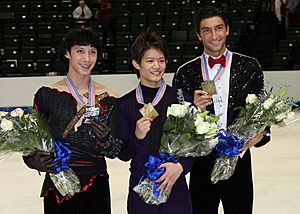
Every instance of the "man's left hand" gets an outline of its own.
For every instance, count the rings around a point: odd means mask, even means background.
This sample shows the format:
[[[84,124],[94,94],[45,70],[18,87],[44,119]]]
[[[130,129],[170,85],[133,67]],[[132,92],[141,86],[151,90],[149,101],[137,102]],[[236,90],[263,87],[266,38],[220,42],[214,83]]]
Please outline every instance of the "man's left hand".
[[[245,144],[240,150],[242,152],[248,149],[249,148],[250,148],[255,145],[262,140],[263,136],[263,134],[261,133],[259,134],[258,134],[254,137],[248,140]]]

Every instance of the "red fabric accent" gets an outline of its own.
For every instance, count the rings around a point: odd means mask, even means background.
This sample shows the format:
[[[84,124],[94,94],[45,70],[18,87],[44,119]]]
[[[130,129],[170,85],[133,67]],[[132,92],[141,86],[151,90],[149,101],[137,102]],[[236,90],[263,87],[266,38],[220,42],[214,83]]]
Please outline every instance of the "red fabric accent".
[[[83,187],[82,188],[80,191],[81,192],[85,191],[87,188],[93,185],[93,183],[97,176],[108,176],[105,174],[97,174],[99,175],[95,175],[90,178],[90,182]],[[63,197],[60,199],[56,192],[54,192],[56,199],[57,203],[60,204],[65,201],[70,199],[74,197],[74,195],[70,196],[67,196]],[[51,188],[43,195],[42,196],[42,197],[46,197],[50,191],[55,191],[53,190],[55,189]]]
[[[92,164],[92,162],[88,161],[83,161],[77,160],[79,161],[73,161],[76,163],[88,164]]]
[[[214,59],[211,57],[208,58],[208,63],[210,68],[214,68],[212,67],[216,64],[221,64],[222,67],[225,67],[226,65],[226,59],[224,55],[223,54],[220,58],[216,59]]]

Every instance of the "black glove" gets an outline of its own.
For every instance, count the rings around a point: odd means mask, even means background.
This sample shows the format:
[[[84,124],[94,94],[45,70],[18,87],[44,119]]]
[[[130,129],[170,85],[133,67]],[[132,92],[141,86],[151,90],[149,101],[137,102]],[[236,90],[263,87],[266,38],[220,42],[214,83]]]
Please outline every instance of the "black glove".
[[[100,154],[110,158],[116,158],[119,153],[121,149],[121,147],[122,141],[116,138],[111,135],[111,129],[105,122],[99,121],[96,122],[91,120],[90,123],[92,129],[94,134],[96,135],[97,141],[98,150]]]
[[[23,160],[24,162],[29,168],[39,170],[37,171],[46,172],[55,172],[49,169],[58,163],[57,162],[53,163],[51,163],[54,157],[54,154],[49,152],[41,151],[36,151],[36,152],[32,154],[27,156],[23,156]]]
[[[111,131],[111,128],[107,126],[105,122],[97,121],[90,120],[90,123],[92,130],[96,136],[97,140],[100,141],[105,140],[105,138],[107,138]]]

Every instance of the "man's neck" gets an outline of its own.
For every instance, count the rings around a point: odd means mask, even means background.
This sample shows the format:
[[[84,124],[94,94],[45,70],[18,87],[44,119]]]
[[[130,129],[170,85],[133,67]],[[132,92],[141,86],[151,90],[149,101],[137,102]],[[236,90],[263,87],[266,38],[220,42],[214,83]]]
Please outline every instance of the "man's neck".
[[[204,53],[208,56],[212,57],[212,58],[216,59],[220,58],[221,55],[222,57],[223,53],[224,55],[227,49],[226,47],[223,51],[216,53],[212,53],[208,54],[208,53],[204,51]]]
[[[78,74],[73,72],[69,72],[68,75],[70,77],[74,84],[78,91],[79,90],[84,90],[88,89],[90,78],[91,78],[90,75],[85,76],[81,75]]]

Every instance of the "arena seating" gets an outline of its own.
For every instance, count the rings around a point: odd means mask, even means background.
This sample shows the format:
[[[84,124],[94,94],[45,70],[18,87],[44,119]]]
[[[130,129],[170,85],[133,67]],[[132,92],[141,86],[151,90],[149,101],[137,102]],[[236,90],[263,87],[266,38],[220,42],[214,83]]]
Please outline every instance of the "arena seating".
[[[197,9],[206,4],[211,4],[224,9],[228,15],[230,28],[230,35],[226,44],[230,50],[256,57],[261,64],[264,70],[281,69],[290,69],[290,53],[300,28],[288,28],[284,37],[277,36],[278,31],[274,17],[270,12],[261,11],[261,4],[263,0],[135,0],[112,0],[114,17],[113,22],[114,39],[108,41],[103,38],[103,32],[102,21],[94,18],[86,24],[75,24],[71,13],[78,5],[78,1],[72,0],[9,0],[0,2],[0,76],[64,75],[66,71],[58,58],[60,43],[68,30],[75,27],[79,28],[83,25],[90,27],[94,30],[102,44],[102,52],[99,57],[99,61],[94,70],[95,73],[130,73],[129,47],[133,39],[138,33],[150,28],[160,33],[168,41],[170,59],[167,68],[167,72],[174,72],[180,64],[200,54],[203,50],[202,44],[198,40],[194,31],[194,23],[193,18]],[[85,0],[94,13],[97,9],[97,0]]]

